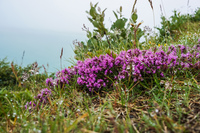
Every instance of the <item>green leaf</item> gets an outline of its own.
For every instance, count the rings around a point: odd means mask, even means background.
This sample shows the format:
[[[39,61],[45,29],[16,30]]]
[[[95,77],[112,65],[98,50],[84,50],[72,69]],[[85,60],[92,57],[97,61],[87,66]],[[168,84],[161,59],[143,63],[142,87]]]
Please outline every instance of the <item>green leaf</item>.
[[[104,19],[104,15],[101,15],[100,20],[101,23],[103,23]]]
[[[133,13],[131,17],[134,23],[136,23],[138,16],[136,13]]]
[[[88,47],[92,47],[92,42],[90,38],[87,43]]]
[[[92,37],[92,34],[89,30],[87,33],[87,37],[90,38]]]
[[[91,7],[90,12],[90,14],[94,19],[96,15],[96,11],[94,7]]]
[[[88,17],[88,19],[92,24],[93,21],[94,20]]]
[[[97,40],[95,38],[91,38],[92,45],[95,46],[98,44]]]
[[[118,18],[117,14],[113,11],[113,12],[115,16],[117,20]]]
[[[107,8],[105,8],[102,12],[103,15],[105,15],[105,12]]]
[[[96,8],[98,4],[98,2],[93,6]]]
[[[99,25],[97,21],[93,21],[92,23],[94,27],[98,28],[99,26]]]
[[[118,29],[120,29],[124,28],[125,24],[125,21],[123,19],[119,19],[115,21],[117,22],[114,23],[114,27]]]
[[[113,58],[116,59],[117,55],[115,54],[113,54]]]
[[[100,20],[102,23],[104,21],[105,13],[106,9],[105,8],[102,12]]]

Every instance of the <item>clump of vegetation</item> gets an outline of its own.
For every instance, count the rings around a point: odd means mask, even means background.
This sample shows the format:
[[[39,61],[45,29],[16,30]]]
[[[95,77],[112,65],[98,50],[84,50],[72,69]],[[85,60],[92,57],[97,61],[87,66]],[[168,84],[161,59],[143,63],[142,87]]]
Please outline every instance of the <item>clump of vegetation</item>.
[[[200,8],[198,8],[193,15],[188,14],[186,15],[181,15],[180,12],[178,12],[175,10],[173,15],[168,19],[164,16],[161,16],[161,28],[157,28],[158,32],[159,30],[159,35],[157,39],[155,40],[159,43],[165,43],[170,41],[168,40],[174,41],[178,41],[180,35],[184,34],[180,32],[188,31],[190,27],[191,28],[194,27],[194,23],[197,23],[199,26],[200,14]]]
[[[129,20],[122,15],[122,8],[121,6],[118,12],[117,10],[117,14],[114,10],[113,12],[116,18],[116,21],[112,24],[110,28],[106,28],[104,22],[105,13],[106,9],[102,11],[99,7],[97,8],[98,3],[93,6],[91,3],[91,9],[87,12],[89,15],[88,20],[92,23],[94,27],[94,31],[89,31],[87,27],[84,25],[83,31],[84,29],[87,33],[87,35],[88,39],[86,43],[82,42],[77,42],[77,44],[75,44],[75,48],[74,53],[75,51],[76,57],[74,57],[78,60],[84,60],[87,58],[97,56],[104,54],[110,50],[117,52],[124,50],[127,50],[133,48],[139,47],[139,42],[140,38],[144,35],[144,30],[143,32],[141,28],[138,27],[142,24],[141,23],[137,23],[137,19],[138,17],[136,12],[137,11],[133,9],[131,17]],[[106,49],[105,52],[102,48]]]
[[[16,86],[20,87],[24,87],[24,88],[28,87],[35,82],[43,82],[48,76],[47,72],[40,74],[39,71],[42,68],[40,67],[39,67],[37,62],[32,63],[34,64],[28,65],[26,67],[22,67],[16,64],[8,62],[6,58],[4,58],[4,59],[0,61],[0,76],[1,80],[0,81],[0,87],[3,88],[14,90]],[[52,74],[49,76],[53,76],[53,74]]]
[[[22,75],[22,72],[28,72],[26,71],[30,69],[30,66],[27,66],[27,68],[20,68],[22,67],[15,65],[17,64],[13,65],[13,64],[11,65],[7,60],[6,62],[6,58],[4,58],[4,59],[0,61],[0,86],[1,87],[10,86],[8,85],[12,86],[17,84],[17,80],[19,80],[14,76],[17,76],[17,73],[19,74],[18,75]],[[17,72],[14,71],[17,70],[19,71]]]
[[[193,20],[188,18],[186,23],[191,25],[185,29],[181,22],[176,25],[176,21],[169,20],[168,22],[177,27],[177,32],[173,32],[174,38],[170,35],[149,36],[146,31],[139,28],[140,24],[136,24],[137,15],[134,9],[136,2],[133,7],[132,17],[130,20],[130,24],[126,24],[128,19],[122,17],[122,7],[118,13],[113,12],[117,19],[113,24],[110,29],[105,28],[104,23],[104,16],[105,10],[101,12],[100,7],[98,10],[96,5],[91,5],[91,9],[87,12],[90,15],[89,20],[95,27],[93,32],[87,31],[88,41],[85,43],[79,41],[75,47],[75,51],[77,62],[75,65],[57,72],[56,75],[50,75],[46,72],[40,74],[38,64],[34,63],[23,68],[13,63],[6,62],[5,59],[0,62],[1,66],[0,73],[0,108],[0,132],[99,132],[200,132],[199,112],[200,77],[200,39],[200,33],[198,29],[198,19]],[[141,36],[145,36],[146,40],[142,43],[138,42]],[[182,16],[177,15],[170,18],[182,20]],[[168,27],[163,26],[161,31],[168,30],[173,30]],[[198,16],[198,9],[191,17]],[[62,51],[60,57],[62,59]],[[152,2],[149,1],[152,7]]]
[[[188,15],[190,16],[190,20],[193,22],[199,22],[200,20],[200,8],[199,8],[194,12],[196,13],[192,15]]]

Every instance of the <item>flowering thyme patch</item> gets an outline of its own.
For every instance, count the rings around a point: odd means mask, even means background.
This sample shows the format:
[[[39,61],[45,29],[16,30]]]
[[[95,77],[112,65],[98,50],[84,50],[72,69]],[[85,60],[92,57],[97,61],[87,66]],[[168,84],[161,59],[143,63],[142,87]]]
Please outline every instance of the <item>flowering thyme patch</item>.
[[[157,74],[157,76],[162,78],[166,72],[171,73],[173,71],[189,69],[199,69],[200,65],[200,53],[197,51],[200,51],[200,44],[199,44],[192,48],[186,47],[184,45],[172,46],[171,45],[165,53],[161,46],[158,50],[157,48],[147,50],[131,49],[127,51],[121,51],[121,53],[114,58],[112,54],[101,55],[100,57],[89,58],[84,61],[78,61],[76,65],[72,68],[66,68],[58,72],[55,79],[50,78],[46,80],[46,85],[51,88],[54,86],[64,87],[66,83],[67,84],[71,84],[72,80],[76,80],[77,84],[83,88],[87,88],[90,91],[96,90],[97,91],[104,87],[109,88],[114,84],[110,81],[125,80],[131,78],[133,82],[139,81],[143,81],[145,77],[144,75],[150,75]],[[75,79],[75,75],[78,77]]]

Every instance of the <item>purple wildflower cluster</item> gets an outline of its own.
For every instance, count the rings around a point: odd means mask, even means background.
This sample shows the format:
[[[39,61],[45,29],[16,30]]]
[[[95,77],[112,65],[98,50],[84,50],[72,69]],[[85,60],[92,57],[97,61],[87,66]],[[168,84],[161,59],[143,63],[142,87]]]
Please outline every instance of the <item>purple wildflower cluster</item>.
[[[48,78],[46,81],[46,86],[50,87],[51,89],[53,86],[62,87],[66,84],[69,84],[70,80],[71,82],[72,80],[77,73],[75,69],[75,68],[66,68],[56,73],[56,77],[57,77],[56,79]]]
[[[39,92],[41,93],[39,94],[35,97],[34,98],[39,100],[40,103],[46,104],[48,101],[47,101],[49,96],[52,95],[51,90],[50,90],[47,88],[43,89]]]
[[[174,46],[170,46],[166,52],[162,47],[147,50],[131,49],[127,51],[122,51],[119,55],[113,56],[115,54],[109,54],[99,56],[101,57],[96,57],[89,59],[84,60],[86,61],[78,61],[76,66],[72,68],[66,68],[56,74],[56,79],[50,78],[46,80],[46,85],[51,88],[55,86],[63,87],[67,84],[69,84],[73,81],[76,80],[76,81],[80,87],[89,89],[89,91],[99,90],[104,87],[110,88],[113,85],[110,79],[114,81],[121,80],[125,80],[129,77],[135,82],[139,80],[140,81],[144,80],[144,78],[150,75],[156,74],[161,77],[164,77],[165,72],[171,70],[171,71],[178,70],[183,70],[189,68],[196,69],[200,69],[200,53],[197,51],[200,51],[200,43],[192,48],[186,47],[183,45]]]
[[[110,81],[109,81],[108,77],[113,77],[113,73],[114,69],[112,68],[116,68],[115,64],[115,60],[112,55],[108,55],[109,54],[105,55],[101,55],[98,59],[98,57],[91,58],[93,59],[88,59],[84,61],[78,61],[76,66],[74,67],[77,71],[78,76],[77,81],[78,84],[82,86],[87,86],[85,87],[89,88],[89,91],[92,91],[94,88],[98,90],[99,89],[106,86],[110,85]]]
[[[169,75],[166,74],[174,74],[174,71],[179,71],[187,69],[195,72],[195,71],[200,69],[200,40],[199,43],[192,48],[182,45],[174,46],[170,46],[166,51],[161,47],[147,50],[131,49],[127,51],[123,51],[118,55],[114,54],[114,53],[103,55],[82,61],[77,62],[76,66],[70,68],[66,68],[58,72],[55,79],[49,78],[46,81],[46,86],[52,89],[56,87],[64,88],[66,84],[70,84],[76,81],[79,86],[84,89],[87,89],[92,92],[95,90],[97,91],[102,89],[103,87],[108,88],[113,87],[113,82],[118,82],[119,80],[123,80],[132,79],[133,82],[145,80],[146,77],[149,77],[155,74],[159,77],[164,77]],[[39,101],[38,105],[47,104],[48,102],[48,98],[52,95],[51,90],[46,88],[41,90],[39,94],[35,97],[35,101],[28,102],[25,106],[26,109],[33,110],[36,106],[36,100]]]
[[[50,90],[46,88],[44,89],[42,89],[39,94],[35,97],[33,97],[37,100],[39,100],[39,103],[38,104],[40,105],[49,103],[48,102],[49,95],[50,97],[52,95],[51,90]],[[29,111],[33,110],[36,106],[36,101],[29,101],[31,102],[27,102],[25,106],[25,109],[29,109]]]
[[[29,102],[27,102],[25,106],[25,109],[29,109],[29,113],[30,112],[34,109],[36,105],[35,102],[31,101]]]
[[[109,78],[112,77],[113,77],[114,65],[115,60],[112,55],[107,55],[102,55],[99,57],[95,57],[91,59],[87,59],[84,61],[78,61],[76,66],[72,67],[74,68],[63,69],[63,70],[58,72],[56,75],[57,78],[53,80],[52,78],[47,79],[46,81],[46,85],[51,88],[54,86],[61,87],[62,87],[66,84],[68,84],[73,80],[75,75],[78,75],[77,80],[78,85],[87,87],[88,89],[89,87],[89,91],[93,91],[91,90],[95,88],[98,89],[102,88],[100,87],[105,87],[109,84],[111,84]],[[105,76],[107,75],[108,77]]]

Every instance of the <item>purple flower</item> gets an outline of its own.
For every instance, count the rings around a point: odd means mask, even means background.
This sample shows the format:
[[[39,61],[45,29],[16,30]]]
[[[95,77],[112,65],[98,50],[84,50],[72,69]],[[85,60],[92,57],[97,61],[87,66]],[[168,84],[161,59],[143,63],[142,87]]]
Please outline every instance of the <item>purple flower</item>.
[[[39,94],[35,97],[34,98],[39,101],[39,105],[46,104],[47,104],[47,102],[48,98],[52,95],[51,90],[50,90],[47,88],[43,89],[42,89]],[[36,104],[35,103],[37,102],[33,101],[29,101],[31,102],[27,102],[25,106],[25,109],[29,109],[29,113],[30,112],[35,108]]]
[[[112,55],[107,54],[105,55],[101,55],[98,57],[89,58],[84,61],[77,61],[77,64],[72,68],[66,68],[56,73],[56,79],[51,78],[46,80],[46,85],[48,86],[65,87],[65,84],[69,84],[72,82],[76,81],[78,85],[82,88],[87,88],[91,91],[96,90],[100,90],[104,87],[112,88],[112,82],[110,81],[126,80],[130,78],[135,82],[145,80],[145,77],[151,76],[154,74],[164,78],[164,73],[168,72],[170,73],[176,69],[181,70],[188,68],[192,68],[196,69],[199,68],[200,56],[200,44],[196,44],[193,48],[186,47],[183,45],[173,46],[172,44],[165,53],[162,46],[158,49],[154,48],[147,50],[131,49],[127,51],[121,51],[114,59]],[[47,95],[47,92],[43,93]]]

